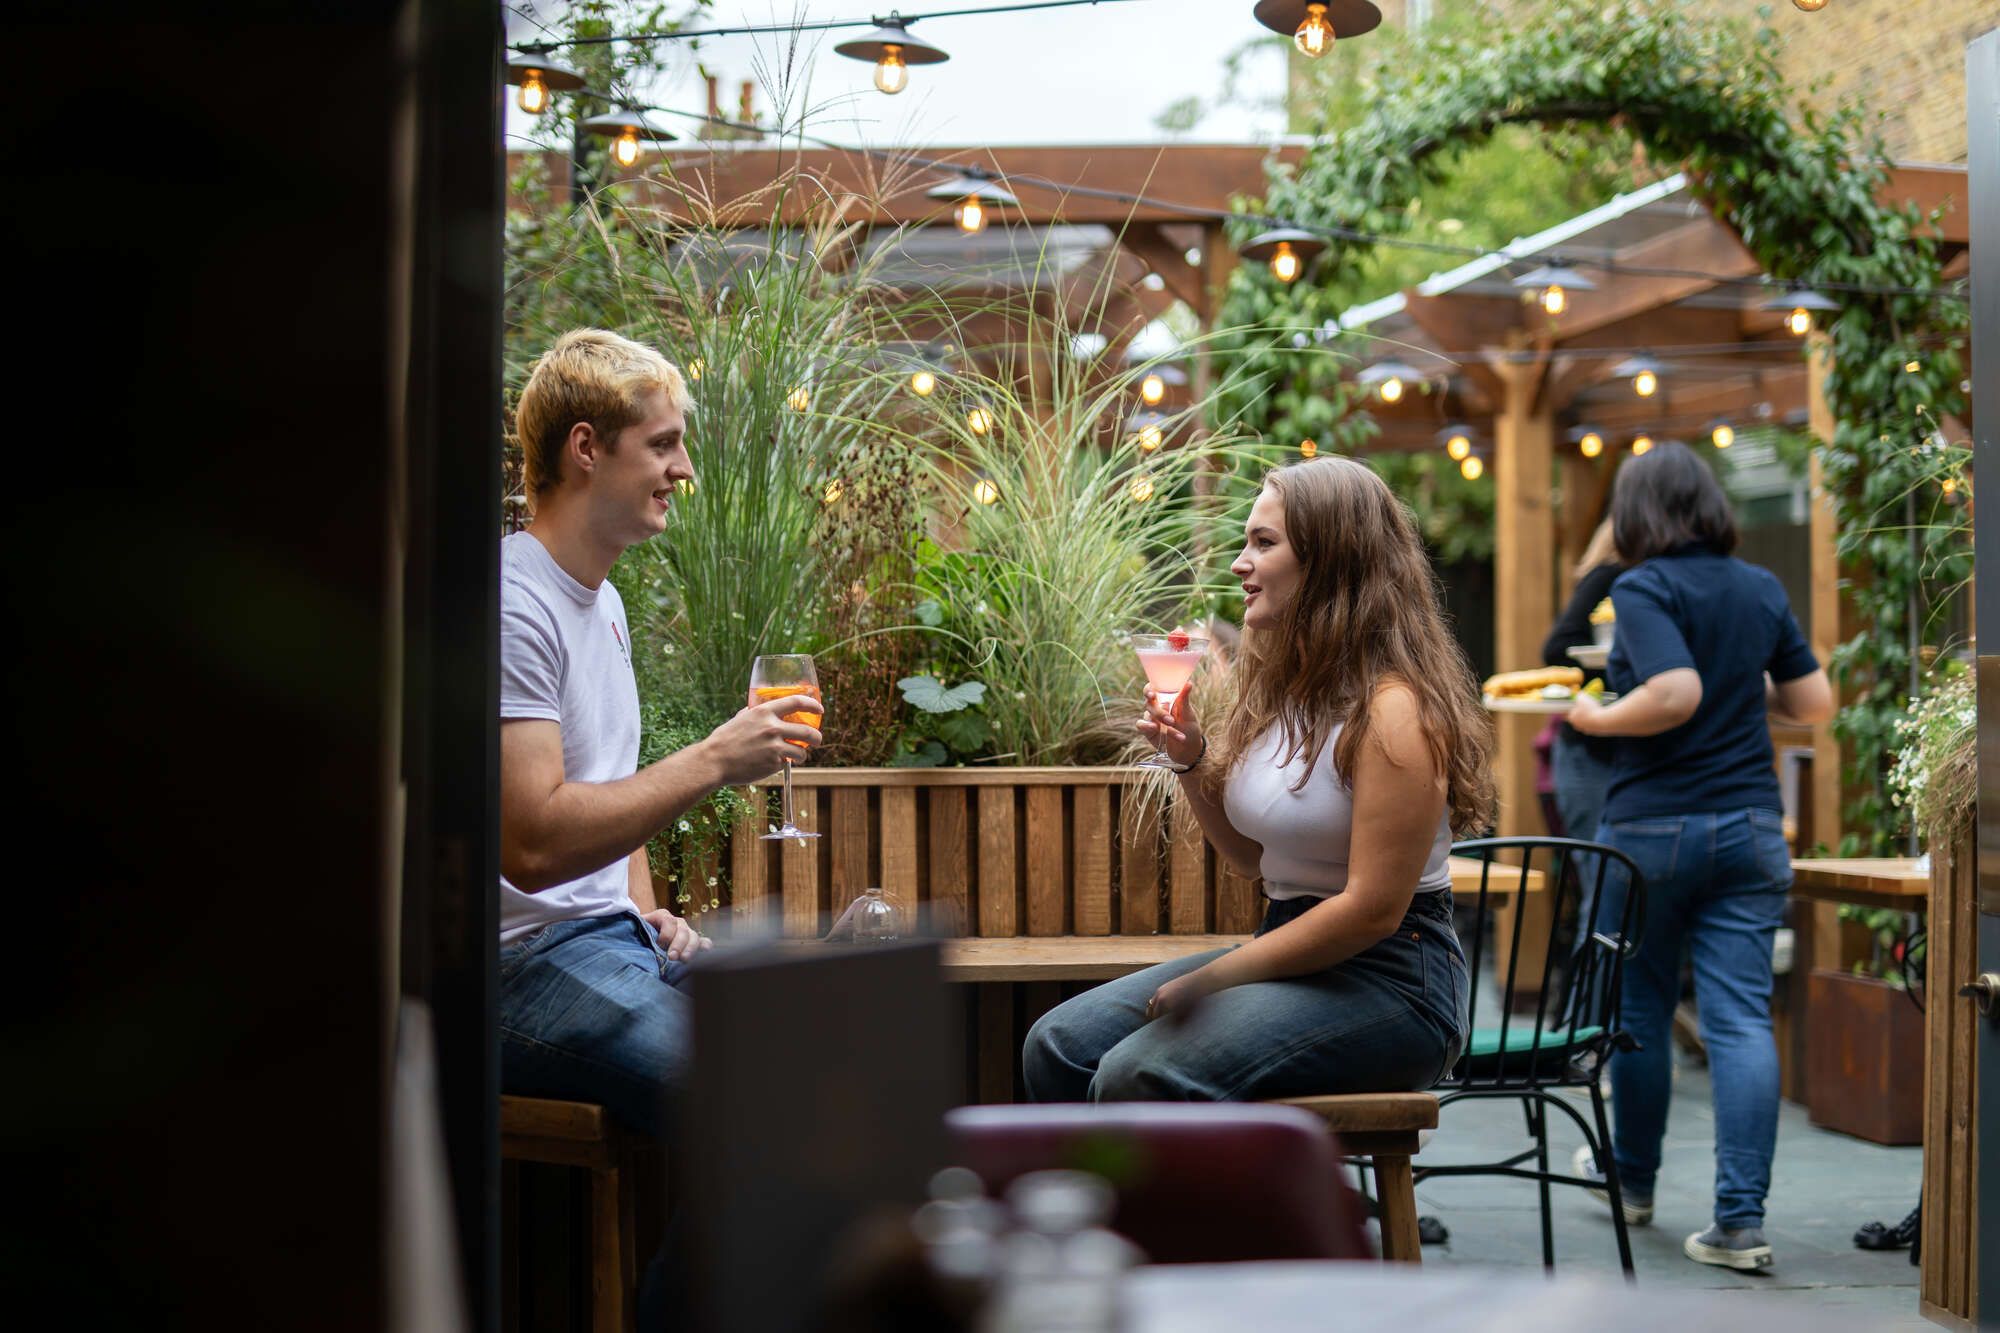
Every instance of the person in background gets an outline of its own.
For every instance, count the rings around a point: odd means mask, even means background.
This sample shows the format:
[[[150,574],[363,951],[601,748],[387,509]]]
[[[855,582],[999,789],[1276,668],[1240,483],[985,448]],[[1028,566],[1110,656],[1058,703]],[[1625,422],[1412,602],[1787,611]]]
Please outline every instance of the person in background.
[[[1586,840],[1594,839],[1616,752],[1615,740],[1586,736],[1562,720],[1557,725],[1550,752],[1556,810],[1565,836]],[[1614,581],[1624,570],[1613,541],[1613,524],[1608,517],[1596,528],[1576,568],[1577,585],[1564,609],[1551,628],[1541,650],[1546,666],[1575,666],[1568,649],[1594,644],[1590,614],[1609,594]],[[1586,670],[1586,677],[1601,673]]]
[[[1611,588],[1618,626],[1605,677],[1615,703],[1580,695],[1567,718],[1585,736],[1616,738],[1616,753],[1596,839],[1627,854],[1645,880],[1640,942],[1622,975],[1622,1020],[1640,1047],[1612,1056],[1613,1149],[1627,1222],[1650,1222],[1671,1091],[1670,1027],[1684,950],[1690,951],[1702,1034],[1712,1075],[1716,1147],[1713,1224],[1684,1240],[1684,1254],[1698,1262],[1751,1271],[1773,1263],[1763,1229],[1777,1125],[1780,1075],[1771,1024],[1772,950],[1792,877],[1768,725],[1772,717],[1810,725],[1832,716],[1833,692],[1792,614],[1784,589],[1770,572],[1733,558],[1738,532],[1726,497],[1710,468],[1685,445],[1669,442],[1623,464],[1613,489],[1612,520],[1616,548],[1632,566]],[[1590,921],[1616,920],[1629,884],[1611,880]],[[1602,1177],[1587,1146],[1575,1157],[1578,1174]]]

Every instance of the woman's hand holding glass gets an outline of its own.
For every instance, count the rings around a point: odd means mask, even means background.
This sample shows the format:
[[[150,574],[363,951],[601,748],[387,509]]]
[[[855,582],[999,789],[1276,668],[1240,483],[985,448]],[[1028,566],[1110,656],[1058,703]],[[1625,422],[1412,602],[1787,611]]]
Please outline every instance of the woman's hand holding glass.
[[[1157,691],[1149,684],[1144,691],[1148,714],[1138,720],[1136,727],[1139,734],[1171,759],[1175,765],[1186,768],[1202,757],[1204,734],[1192,708],[1191,695],[1194,687],[1191,681],[1174,699],[1170,713],[1161,707]]]

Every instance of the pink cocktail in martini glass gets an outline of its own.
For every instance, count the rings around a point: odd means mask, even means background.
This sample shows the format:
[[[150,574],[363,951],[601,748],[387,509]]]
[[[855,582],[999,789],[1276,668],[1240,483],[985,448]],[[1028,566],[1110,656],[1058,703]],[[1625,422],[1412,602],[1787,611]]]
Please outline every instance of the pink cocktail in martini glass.
[[[1209,642],[1177,630],[1168,634],[1132,634],[1130,639],[1163,713],[1171,716],[1179,696],[1199,664]],[[1142,766],[1174,766],[1172,759],[1162,751],[1142,762]]]

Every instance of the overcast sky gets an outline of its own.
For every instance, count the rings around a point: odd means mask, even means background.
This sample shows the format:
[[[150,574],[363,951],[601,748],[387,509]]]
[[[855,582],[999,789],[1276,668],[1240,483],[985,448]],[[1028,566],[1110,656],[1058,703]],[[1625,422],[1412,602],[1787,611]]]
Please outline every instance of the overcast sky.
[[[892,98],[873,89],[873,65],[835,55],[831,47],[864,29],[804,34],[795,59],[793,107],[810,108],[809,131],[841,141],[883,146],[1155,142],[1170,139],[1222,142],[1260,142],[1283,131],[1280,115],[1234,107],[1215,109],[1193,132],[1166,136],[1153,122],[1163,109],[1189,95],[1213,103],[1225,83],[1224,59],[1245,42],[1269,34],[1251,18],[1251,0],[1127,0],[1123,3],[1006,14],[932,18],[912,26],[913,33],[951,53],[945,64],[912,68],[907,90]],[[757,106],[768,121],[774,96],[764,85],[783,78],[793,39],[782,34],[705,39],[698,60],[721,78],[724,115],[734,115],[739,84],[758,80]],[[890,8],[877,0],[720,0],[703,26],[867,17]],[[705,111],[705,87],[691,52],[672,63],[647,100],[694,112]],[[1275,96],[1285,79],[1282,47],[1258,55],[1249,69],[1260,96]],[[509,40],[525,40],[536,29],[510,12]],[[510,133],[520,133],[526,118],[510,109]],[[936,0],[935,8],[959,8],[974,0]]]

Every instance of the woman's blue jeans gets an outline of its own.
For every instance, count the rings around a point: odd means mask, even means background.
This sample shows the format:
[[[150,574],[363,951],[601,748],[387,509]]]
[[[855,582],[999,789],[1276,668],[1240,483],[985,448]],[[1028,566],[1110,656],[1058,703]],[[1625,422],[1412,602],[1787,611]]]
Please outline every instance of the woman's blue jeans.
[[[1691,954],[1700,1028],[1711,1072],[1715,1125],[1715,1223],[1728,1230],[1762,1226],[1775,1146],[1779,1097],[1779,1071],[1770,1013],[1774,935],[1783,917],[1792,876],[1778,811],[1755,810],[1603,822],[1595,839],[1631,856],[1645,880],[1644,926],[1638,952],[1626,962],[1622,987],[1622,1023],[1641,1049],[1617,1052],[1611,1062],[1615,1157],[1624,1191],[1640,1200],[1653,1197],[1671,1096],[1671,1023],[1679,995],[1682,957]],[[1615,920],[1626,882],[1614,871],[1607,876],[1607,900],[1595,920]]]
[[[1164,982],[1194,970],[1227,951],[1212,950],[1134,973],[1072,998],[1044,1015],[1029,1032],[1022,1057],[1029,1099],[1039,1102],[1142,1100],[1239,1101],[1322,1094],[1429,1089],[1450,1068],[1464,1046],[1469,995],[1468,969],[1452,927],[1451,893],[1418,893],[1397,931],[1368,949],[1320,973],[1234,987],[1209,996],[1185,1024],[1146,1021],[1145,1003]],[[1296,919],[1321,901],[1309,898],[1269,903],[1259,935]]]

